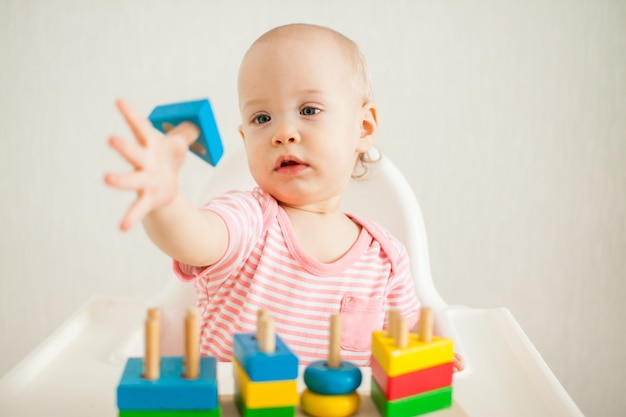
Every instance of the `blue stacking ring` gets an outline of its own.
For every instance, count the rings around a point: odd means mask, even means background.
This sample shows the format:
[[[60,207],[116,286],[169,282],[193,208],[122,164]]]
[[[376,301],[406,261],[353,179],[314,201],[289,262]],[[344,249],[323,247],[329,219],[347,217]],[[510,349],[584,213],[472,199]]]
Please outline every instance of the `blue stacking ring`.
[[[304,381],[307,387],[312,391],[319,394],[328,395],[344,395],[355,391],[360,385],[362,381],[362,375],[360,369],[355,365],[349,362],[341,361],[339,368],[332,368],[328,367],[326,360],[314,362],[307,366],[304,373]]]

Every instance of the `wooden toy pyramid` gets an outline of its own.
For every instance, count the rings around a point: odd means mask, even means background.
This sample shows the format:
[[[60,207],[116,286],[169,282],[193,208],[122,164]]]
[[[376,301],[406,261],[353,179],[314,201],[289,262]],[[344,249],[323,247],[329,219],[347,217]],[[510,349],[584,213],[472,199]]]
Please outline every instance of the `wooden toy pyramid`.
[[[218,398],[216,374],[216,360],[212,357],[200,357],[199,315],[196,309],[190,309],[185,319],[185,337],[186,343],[184,357],[160,357],[160,314],[158,309],[149,309],[145,325],[145,358],[129,358],[117,388],[117,405],[120,417],[168,417],[172,416],[219,417],[221,413]]]
[[[341,360],[341,328],[342,324],[341,315],[331,315],[328,359],[314,362],[308,365],[304,374],[304,381],[307,387],[301,396],[301,407],[306,414],[316,417],[346,417],[354,414],[358,411],[360,404],[360,397],[357,390],[362,381],[362,375],[360,369],[355,365],[347,361]]]
[[[423,308],[420,317],[419,334],[409,334],[406,318],[400,318],[398,310],[390,310],[387,331],[377,331],[373,333],[371,366],[372,370],[371,397],[382,416],[389,417],[412,417],[452,406],[452,379],[454,354],[452,340],[432,335],[433,322],[431,309]]]
[[[234,335],[233,346],[233,370],[235,382],[235,402],[240,415],[244,417],[293,417],[299,400],[297,384],[298,370],[298,358],[274,331],[274,320],[266,310],[259,310],[257,318],[257,333],[239,333]]]

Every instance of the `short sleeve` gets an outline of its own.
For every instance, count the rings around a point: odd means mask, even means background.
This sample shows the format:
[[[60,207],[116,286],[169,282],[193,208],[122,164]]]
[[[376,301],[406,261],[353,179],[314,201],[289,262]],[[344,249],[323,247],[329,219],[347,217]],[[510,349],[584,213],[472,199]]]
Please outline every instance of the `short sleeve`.
[[[250,255],[255,245],[265,230],[264,221],[268,207],[271,206],[271,196],[256,188],[253,192],[231,191],[212,200],[200,209],[213,212],[224,220],[228,233],[228,243],[226,251],[220,260],[214,264],[206,267],[202,267],[187,265],[174,260],[173,265],[174,272],[182,281],[207,280],[211,286],[219,286],[224,279],[236,272],[237,269],[242,267],[246,260]]]
[[[395,270],[389,282],[387,297],[387,309],[400,309],[402,317],[407,317],[410,330],[416,325],[419,318],[420,302],[418,299],[411,271],[409,258],[404,246],[400,245]]]

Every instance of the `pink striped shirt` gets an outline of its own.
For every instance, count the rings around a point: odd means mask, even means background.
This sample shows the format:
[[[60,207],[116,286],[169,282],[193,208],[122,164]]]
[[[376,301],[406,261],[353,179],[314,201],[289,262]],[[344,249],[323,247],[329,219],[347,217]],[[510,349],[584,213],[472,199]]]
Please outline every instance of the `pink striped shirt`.
[[[202,208],[217,213],[225,221],[230,237],[225,255],[215,264],[205,268],[195,267],[174,262],[174,270],[182,281],[193,281],[198,294],[198,304],[203,318],[201,349],[203,354],[214,356],[221,361],[231,361],[233,333],[256,331],[257,309],[268,309],[274,318],[276,331],[297,355],[303,364],[327,357],[329,321],[330,314],[341,313],[343,321],[341,347],[342,358],[361,366],[369,364],[372,331],[384,328],[386,311],[390,308],[400,308],[402,316],[409,318],[410,329],[418,322],[419,306],[410,270],[409,260],[404,246],[388,232],[370,221],[352,215],[348,216],[362,226],[359,237],[351,249],[340,259],[331,263],[322,263],[309,256],[298,244],[288,216],[272,196],[257,188],[251,192],[232,191],[213,200]]]

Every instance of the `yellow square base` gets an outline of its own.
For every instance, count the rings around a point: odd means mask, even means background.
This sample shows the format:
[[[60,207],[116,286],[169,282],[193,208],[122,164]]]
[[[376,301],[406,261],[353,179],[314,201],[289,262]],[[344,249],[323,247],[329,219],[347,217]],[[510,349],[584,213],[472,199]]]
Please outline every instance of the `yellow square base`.
[[[433,336],[431,342],[427,343],[420,340],[417,334],[409,334],[409,342],[407,348],[398,348],[395,344],[392,338],[386,336],[386,332],[382,331],[373,332],[372,343],[372,355],[381,366],[387,375],[392,377],[428,368],[446,363],[452,362],[454,358],[453,343],[451,339],[444,338]]]
[[[236,392],[240,396],[244,406],[250,409],[295,406],[299,404],[299,397],[297,389],[297,380],[284,380],[257,382],[252,382],[242,367],[237,361],[233,359],[233,371],[234,375]]]

